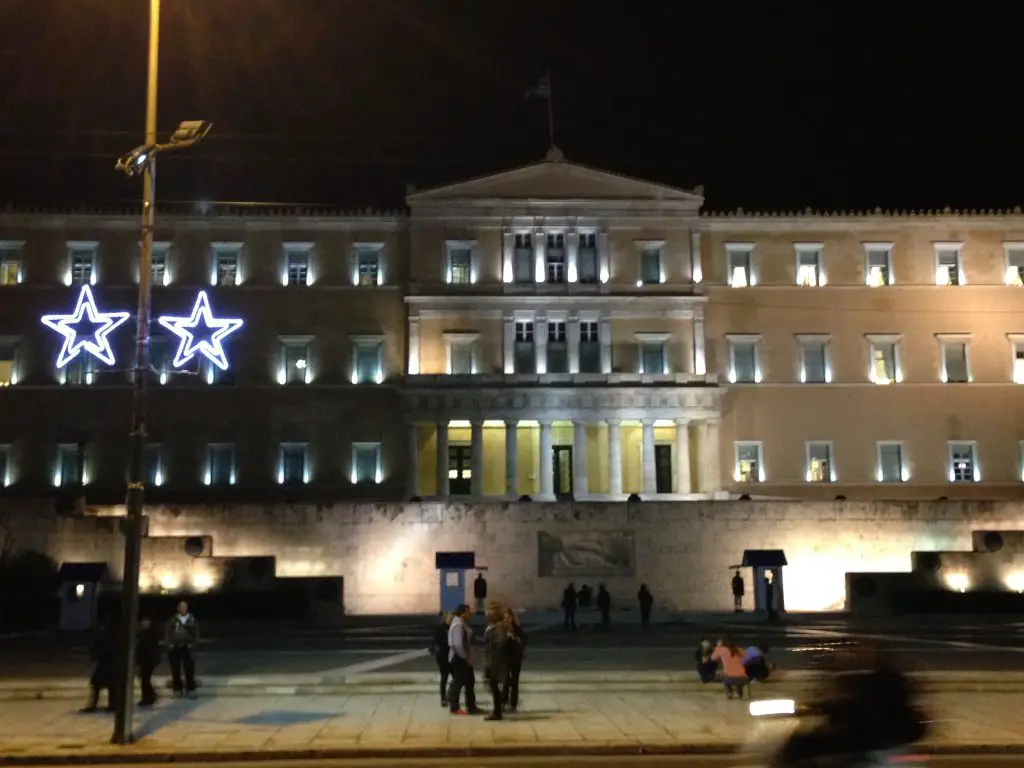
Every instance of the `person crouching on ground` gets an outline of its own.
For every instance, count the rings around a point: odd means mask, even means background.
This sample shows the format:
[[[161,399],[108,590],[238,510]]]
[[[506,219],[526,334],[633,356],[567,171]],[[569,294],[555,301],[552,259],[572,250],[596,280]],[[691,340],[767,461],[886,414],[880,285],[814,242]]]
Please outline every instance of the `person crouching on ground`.
[[[770,647],[765,643],[759,642],[746,649],[745,654],[747,659],[744,665],[746,671],[749,678],[752,682],[762,682],[766,681],[776,666],[769,662],[767,657]]]
[[[714,651],[711,658],[722,665],[723,677],[723,682],[727,698],[732,699],[735,691],[739,698],[743,699],[743,692],[750,682],[744,666],[746,656],[743,650],[733,642],[731,638],[725,637]]]
[[[443,613],[441,622],[435,627],[430,650],[436,661],[440,678],[440,697],[442,706],[448,706],[448,688],[450,671],[448,635],[452,618],[451,614]]]
[[[712,659],[712,655],[714,651],[714,647],[710,638],[703,637],[695,653],[695,657],[696,669],[700,682],[704,684],[714,681],[717,669],[717,662]]]
[[[189,607],[187,601],[180,601],[177,607],[176,614],[169,619],[166,628],[166,641],[168,648],[168,659],[171,667],[173,696],[180,697],[185,693],[191,698],[196,698],[195,661],[195,648],[198,643],[198,624],[195,618],[189,611]],[[184,684],[182,677],[184,671]]]
[[[472,652],[472,632],[467,623],[472,613],[469,605],[461,604],[453,614],[449,628],[448,638],[451,681],[448,697],[449,712],[456,715],[477,714],[481,711],[476,707],[475,691],[475,677]],[[465,689],[466,706],[465,710],[459,708],[460,694]]]
[[[508,667],[502,693],[502,698],[507,707],[509,712],[515,712],[518,706],[519,694],[519,681],[525,652],[526,636],[514,611],[509,607],[505,612],[506,627],[509,633],[508,652],[507,657]]]
[[[491,721],[503,720],[502,709],[503,705],[501,687],[508,677],[508,657],[509,633],[504,618],[504,607],[494,603],[489,603],[485,612],[489,624],[484,636],[484,643],[486,650],[486,658],[485,675],[492,698],[493,706],[491,714],[484,719]]]

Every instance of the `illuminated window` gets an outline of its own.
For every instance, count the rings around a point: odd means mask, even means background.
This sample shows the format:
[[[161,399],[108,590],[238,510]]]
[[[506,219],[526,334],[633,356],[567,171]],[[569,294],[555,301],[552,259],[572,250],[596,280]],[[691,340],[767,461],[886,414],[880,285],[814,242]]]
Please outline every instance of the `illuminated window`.
[[[383,380],[382,363],[382,341],[375,340],[356,340],[354,348],[354,367],[353,384],[379,383]]]
[[[0,387],[6,387],[17,383],[18,351],[18,342],[11,340],[4,340],[0,339]]]
[[[759,336],[730,335],[728,339],[730,347],[730,361],[729,380],[734,383],[759,383],[761,379],[760,366],[758,352]]]
[[[291,286],[304,286],[308,284],[309,276],[309,265],[310,255],[307,250],[287,249],[286,254],[287,284]]]
[[[171,370],[171,347],[170,340],[166,334],[159,332],[151,331],[148,353],[149,357],[149,369],[158,384],[166,384]]]
[[[892,244],[884,243],[866,243],[866,285],[873,287],[878,287],[892,285]]]
[[[1024,243],[1004,243],[1004,247],[1006,256],[1006,261],[1005,284],[1019,287],[1024,286]]]
[[[977,463],[977,447],[974,441],[950,441],[949,446],[949,478],[952,483],[964,483],[977,482],[981,479]]]
[[[968,383],[971,379],[969,360],[969,341],[965,338],[953,336],[954,337],[940,337],[941,354],[942,360],[941,380],[946,383]]]
[[[639,346],[639,356],[640,368],[639,372],[643,374],[664,374],[666,371],[666,365],[667,359],[665,342],[657,341],[642,341]]]
[[[353,443],[352,450],[352,461],[351,480],[353,484],[374,483],[381,483],[381,448],[380,443],[366,442]]]
[[[307,458],[308,446],[303,443],[285,443],[280,446],[278,483],[283,484],[300,484],[308,482],[308,475]]]
[[[809,287],[825,285],[825,277],[822,263],[823,259],[823,246],[815,245],[796,245],[796,252],[797,265],[796,270],[796,284],[802,286]]]
[[[217,286],[235,286],[239,284],[239,265],[240,245],[216,245],[214,249],[214,265],[213,284]]]
[[[646,284],[660,284],[662,281],[662,246],[659,244],[646,244],[640,249],[639,262],[640,282]]]
[[[1011,374],[1013,383],[1024,384],[1024,337],[1020,336],[1011,336],[1012,365]]]
[[[762,482],[764,474],[762,463],[762,446],[761,442],[740,441],[735,443],[735,481],[743,483],[755,483]]]
[[[376,286],[382,284],[382,270],[381,260],[382,246],[378,244],[357,244],[355,248],[356,270],[356,284],[360,286]]]
[[[752,256],[753,244],[726,244],[727,256],[727,283],[732,287],[737,288],[753,286],[755,282],[752,270]]]
[[[70,244],[69,249],[69,259],[70,263],[69,272],[70,276],[69,285],[90,285],[96,283],[96,256],[97,246],[90,244]]]
[[[145,451],[143,471],[144,475],[144,481],[147,485],[157,487],[163,485],[163,479],[162,458],[163,450],[161,444],[147,443]]]
[[[962,269],[961,260],[961,252],[962,244],[935,244],[936,272],[936,285],[958,286],[966,284],[966,279]]]
[[[902,375],[899,362],[899,337],[891,335],[868,335],[870,360],[869,378],[873,383],[884,385],[902,381]]]
[[[96,365],[94,359],[90,354],[81,353],[60,370],[61,384],[72,386],[83,386],[90,385],[94,382]]]
[[[599,275],[598,268],[597,237],[596,232],[581,232],[579,236],[577,258],[578,281],[585,284],[594,284],[598,282]]]
[[[827,383],[831,381],[831,372],[828,359],[828,337],[812,336],[798,336],[801,352],[801,366],[800,377],[802,383]]]
[[[59,487],[68,487],[79,486],[83,485],[84,459],[83,452],[77,444],[60,444],[58,448],[54,484]]]
[[[199,372],[203,382],[209,385],[229,386],[234,384],[234,369],[230,367],[226,370],[220,368],[210,361],[205,358],[198,362],[199,368]],[[225,343],[225,349],[227,349],[227,344]]]
[[[10,485],[12,481],[12,467],[11,462],[12,446],[9,444],[0,444],[0,484],[5,487]]]
[[[525,284],[535,282],[533,239],[532,234],[528,232],[517,232],[514,237],[513,265],[515,282]]]
[[[515,327],[514,372],[519,373],[533,373],[536,369],[536,359],[534,341],[534,323],[530,321],[515,321]]]
[[[579,368],[580,373],[601,373],[601,348],[599,336],[599,321],[593,320],[591,321],[580,321]]]
[[[16,285],[22,282],[22,243],[18,242],[6,241],[8,242],[0,242],[0,286]]]
[[[165,286],[169,283],[168,262],[168,256],[170,248],[170,243],[153,243],[153,247],[151,253],[151,268],[150,273],[151,285],[159,287]]]
[[[877,478],[880,483],[895,483],[904,482],[908,479],[904,461],[904,445],[900,442],[885,441],[876,443],[877,457]]]
[[[447,283],[457,285],[468,285],[474,282],[473,267],[473,244],[468,242],[450,241],[446,244],[448,265],[447,269]]]
[[[561,320],[549,320],[547,324],[547,331],[548,335],[546,348],[547,360],[546,373],[563,374],[569,372],[568,363],[568,352],[566,322]]]
[[[546,240],[545,258],[546,266],[546,279],[548,283],[554,283],[558,284],[565,283],[567,278],[566,271],[566,258],[564,234],[560,233],[548,233]]]
[[[309,343],[304,340],[289,339],[282,341],[281,350],[281,368],[278,379],[281,384],[304,384],[310,382],[309,353]]]
[[[235,446],[231,443],[212,443],[207,446],[205,485],[221,486],[232,485],[235,481]]]
[[[475,344],[480,334],[473,332],[469,333],[463,332],[444,333],[448,356],[447,373],[454,375],[467,375],[476,373],[475,364]]]
[[[827,483],[834,482],[833,447],[831,442],[814,441],[806,443],[806,457],[807,465],[806,476],[807,482],[818,483]]]

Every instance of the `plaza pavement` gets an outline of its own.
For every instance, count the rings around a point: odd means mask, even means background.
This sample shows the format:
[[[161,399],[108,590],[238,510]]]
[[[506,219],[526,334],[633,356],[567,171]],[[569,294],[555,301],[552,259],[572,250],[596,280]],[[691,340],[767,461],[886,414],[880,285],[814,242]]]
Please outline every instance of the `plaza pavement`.
[[[76,702],[57,700],[0,702],[0,762],[7,764],[186,762],[344,757],[422,757],[486,755],[689,753],[702,754],[732,754],[765,730],[777,738],[792,722],[755,720],[748,715],[746,702],[726,700],[717,685],[698,692],[606,691],[539,693],[525,686],[521,711],[500,722],[488,722],[479,717],[452,717],[440,706],[436,694],[366,694],[319,696],[201,697],[196,700],[164,700],[136,717],[136,743],[128,746],[111,746],[112,716],[105,714],[78,714]],[[1024,760],[1024,730],[1019,726],[1024,693],[947,692],[926,694],[921,702],[933,723],[931,733],[918,751],[935,754],[1017,754]],[[767,687],[755,690],[755,699],[773,695]]]

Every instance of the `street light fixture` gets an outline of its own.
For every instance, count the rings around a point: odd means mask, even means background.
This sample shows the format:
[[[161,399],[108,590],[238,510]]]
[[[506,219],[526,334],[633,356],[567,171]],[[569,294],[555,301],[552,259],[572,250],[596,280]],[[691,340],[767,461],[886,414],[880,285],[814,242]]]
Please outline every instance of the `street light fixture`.
[[[143,499],[145,481],[144,464],[146,441],[146,400],[150,315],[150,295],[155,213],[156,156],[161,152],[189,147],[201,140],[213,125],[204,121],[188,121],[181,123],[168,142],[160,144],[156,136],[160,0],[150,0],[150,13],[145,143],[120,158],[115,167],[131,178],[143,174],[142,244],[140,262],[135,363],[133,373],[133,396],[132,445],[123,529],[125,546],[122,586],[121,622],[118,648],[119,661],[112,698],[116,708],[112,743],[127,744],[133,741],[132,724],[141,547],[144,528]]]

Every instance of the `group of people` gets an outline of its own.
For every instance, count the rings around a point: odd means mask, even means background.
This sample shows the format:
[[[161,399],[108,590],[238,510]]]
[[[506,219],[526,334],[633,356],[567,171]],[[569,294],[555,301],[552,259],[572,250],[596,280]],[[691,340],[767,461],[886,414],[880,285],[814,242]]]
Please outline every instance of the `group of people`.
[[[473,610],[467,605],[459,605],[452,614],[444,614],[442,623],[436,628],[432,644],[440,675],[440,696],[442,706],[448,707],[452,715],[468,715],[487,714],[486,720],[502,720],[504,711],[515,712],[519,703],[519,681],[524,655],[526,636],[513,610],[495,602],[490,602],[481,607],[489,624],[478,643],[484,648],[484,674],[492,699],[492,709],[489,714],[477,707],[475,692],[475,635],[469,623]],[[464,693],[465,708],[459,706]]]
[[[725,636],[714,643],[707,637],[703,638],[695,653],[696,670],[701,683],[713,683],[721,667],[721,678],[727,698],[742,697],[746,690],[749,699],[749,683],[766,681],[776,665],[768,660],[769,646],[761,641],[744,649],[735,643],[731,637]]]
[[[195,650],[199,637],[198,622],[190,612],[187,602],[180,601],[174,614],[164,625],[163,632],[148,618],[140,619],[135,650],[135,662],[141,690],[140,707],[149,707],[156,703],[158,696],[152,682],[152,677],[162,658],[162,653],[165,646],[172,675],[172,690],[175,698],[187,695],[192,698],[196,697]],[[116,706],[113,695],[117,654],[117,642],[113,624],[109,624],[90,650],[90,659],[93,663],[93,671],[90,680],[90,693],[88,701],[82,712],[95,712],[98,708],[101,694],[107,690],[107,711],[113,711]]]
[[[578,608],[586,609],[590,607],[592,599],[592,588],[585,584],[577,590],[574,583],[569,583],[563,593],[562,605],[564,616],[564,629],[569,630],[577,630],[576,615]],[[598,586],[596,602],[600,615],[600,624],[602,631],[610,628],[611,595],[603,583]],[[649,626],[654,600],[653,596],[646,584],[641,584],[637,594],[637,599],[640,611],[641,625],[645,628]]]

